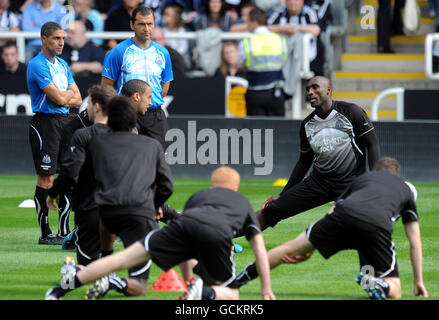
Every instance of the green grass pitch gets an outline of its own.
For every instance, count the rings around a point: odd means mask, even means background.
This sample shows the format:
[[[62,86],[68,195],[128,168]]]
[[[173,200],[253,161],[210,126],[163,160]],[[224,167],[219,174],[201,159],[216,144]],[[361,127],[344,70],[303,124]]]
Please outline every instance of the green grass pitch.
[[[18,206],[24,199],[33,199],[35,176],[0,176],[0,300],[42,300],[47,289],[59,283],[61,263],[66,255],[76,256],[74,251],[61,250],[60,246],[43,246],[37,244],[39,232],[34,208],[19,208]],[[282,265],[271,272],[272,288],[277,298],[287,300],[364,300],[368,297],[353,280],[359,269],[356,251],[344,251],[325,261],[316,251],[310,260],[298,265]],[[424,281],[431,299],[437,300],[439,296],[439,270],[438,266],[439,250],[439,184],[425,183],[415,183],[419,195],[417,203],[420,216],[424,261]],[[271,248],[295,237],[311,223],[324,215],[331,205],[327,204],[279,223],[275,228],[270,228],[263,232],[267,248]],[[403,291],[403,299],[422,299],[412,296],[413,278],[409,254],[409,245],[404,233],[402,224],[399,220],[395,225],[394,238]],[[266,198],[279,192],[281,188],[272,186],[272,181],[264,180],[243,180],[241,186],[240,192],[249,198],[255,209],[259,208]],[[209,186],[208,179],[176,179],[174,193],[168,203],[180,211],[183,207],[185,202],[191,194]],[[104,298],[117,300],[128,299],[177,299],[181,293],[152,291],[148,290],[146,296],[129,298],[114,292],[109,292]],[[248,263],[254,260],[252,250],[244,238],[239,238],[235,241],[244,247],[243,253],[235,255],[237,273]],[[253,300],[261,298],[259,281],[256,280],[241,289],[240,294],[241,299]],[[82,300],[88,285],[66,295],[65,300]],[[152,265],[148,289],[162,272],[157,266]],[[49,217],[53,232],[57,232],[58,214],[52,210]],[[116,243],[116,250],[122,250],[122,243]],[[118,275],[127,276],[126,271],[121,271]],[[70,225],[73,229],[73,212]]]

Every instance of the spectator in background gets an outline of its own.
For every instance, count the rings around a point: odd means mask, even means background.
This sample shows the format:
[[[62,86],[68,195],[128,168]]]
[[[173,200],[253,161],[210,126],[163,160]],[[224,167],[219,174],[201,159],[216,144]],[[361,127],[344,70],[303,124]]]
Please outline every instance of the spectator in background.
[[[238,61],[239,65],[246,66],[247,72],[248,88],[245,96],[247,112],[248,116],[285,116],[285,96],[283,92],[284,76],[283,77],[282,67],[285,62],[287,54],[287,46],[285,38],[269,30],[267,26],[267,16],[265,12],[258,8],[251,10],[248,23],[248,27],[252,34],[250,38],[245,38],[240,44],[238,48]]]
[[[202,13],[204,9],[207,4],[208,0],[166,0],[165,5],[168,6],[173,5],[177,5],[183,8],[183,12],[182,16],[184,21],[187,28],[193,31],[195,28],[194,22],[197,16],[198,16]]]
[[[141,5],[143,5],[147,6],[151,8],[154,14],[155,24],[160,26],[161,24],[162,26],[162,13],[165,6],[165,1],[159,0],[142,0],[141,3]]]
[[[104,50],[100,47],[86,39],[86,28],[84,23],[80,20],[76,20],[67,27],[67,40],[62,53],[60,57],[68,63],[72,72],[77,76],[101,75],[102,69],[105,56]]]
[[[215,77],[224,76],[222,77],[230,76],[234,76],[239,77],[246,78],[246,73],[244,69],[239,66],[238,61],[238,46],[236,42],[228,41],[223,43],[221,54],[221,61],[220,66],[215,73]]]
[[[182,16],[183,11],[181,7],[173,5],[165,8],[163,14],[163,26],[164,24],[163,32],[169,32],[186,33],[186,29],[184,27],[184,22]],[[190,62],[189,41],[186,39],[167,39],[166,44],[170,47],[176,50],[185,60],[186,66],[190,66]]]
[[[320,33],[326,31],[328,21],[326,20],[319,19],[317,12],[309,6],[304,4],[304,0],[286,0],[286,8],[281,12],[276,12],[268,18],[269,29],[273,32],[290,36],[295,34],[296,32],[307,33],[312,33],[315,37],[311,39],[310,52],[310,68],[314,73],[316,75],[324,75],[324,69],[325,55],[323,45],[319,38]]]
[[[9,41],[4,45],[2,49],[1,56],[2,63],[0,69],[0,75],[15,75],[26,76],[26,65],[18,60],[19,56],[17,47],[15,42]]]
[[[123,5],[123,0],[95,0],[94,3],[94,9],[96,9],[101,15],[103,22],[107,19],[108,14],[112,9],[113,8],[117,8],[122,5]]]
[[[195,30],[201,30],[206,29],[210,27],[218,28],[225,32],[229,32],[230,28],[235,22],[231,16],[226,14],[226,6],[224,0],[209,0],[207,5],[205,8],[204,13],[198,16],[195,21]]]
[[[402,18],[401,14],[401,10],[404,6],[406,0],[395,0],[393,10],[393,15],[391,19],[391,9],[392,3],[388,0],[378,0],[377,30],[377,53],[396,53],[391,47],[390,40],[390,35],[404,35],[403,28]]]
[[[249,18],[249,14],[252,9],[256,8],[256,5],[252,3],[247,3],[241,7],[240,14],[240,18],[231,26],[230,31],[231,32],[249,32],[247,23],[248,23]]]
[[[134,10],[139,6],[142,0],[123,0],[123,3],[116,9],[112,11],[109,14],[105,23],[105,31],[132,31],[130,24],[131,15]],[[112,39],[107,42],[106,47],[110,50],[116,46],[122,39]]]
[[[181,77],[185,77],[186,72],[188,68],[184,59],[182,55],[176,50],[168,45],[162,28],[158,27],[155,27],[152,32],[151,36],[151,40],[164,47],[169,51],[172,67],[174,78],[177,79]]]
[[[73,6],[75,13],[75,19],[80,20],[85,24],[86,30],[94,32],[100,32],[104,31],[104,22],[99,12],[93,8],[94,0],[73,0]],[[100,39],[93,39],[92,41],[101,46],[104,42]]]
[[[40,32],[42,26],[49,21],[61,24],[64,16],[66,15],[64,8],[59,3],[54,0],[37,0],[26,5],[22,17],[22,30],[30,32]],[[28,61],[36,55],[41,48],[41,38],[28,40],[26,47],[26,61]]]
[[[11,11],[10,8],[10,1],[8,0],[0,0],[0,31],[20,31],[20,26],[21,18],[20,14]]]

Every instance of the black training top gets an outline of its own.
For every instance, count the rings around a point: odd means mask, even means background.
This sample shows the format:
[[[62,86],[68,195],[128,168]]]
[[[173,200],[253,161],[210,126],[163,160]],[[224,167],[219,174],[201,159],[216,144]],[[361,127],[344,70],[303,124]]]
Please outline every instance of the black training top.
[[[418,216],[414,196],[407,184],[399,177],[391,174],[386,171],[372,171],[355,178],[350,186],[340,197],[337,201],[334,215],[341,218],[346,216],[386,230],[392,232],[394,223],[401,215],[403,223],[418,220]]]
[[[317,172],[325,175],[325,177],[339,180],[365,172],[366,168],[366,148],[360,138],[374,131],[374,127],[363,109],[356,105],[351,103],[340,101],[333,101],[333,106],[329,114],[324,118],[319,117],[315,111],[305,118],[302,122],[300,130],[300,138],[301,152],[307,152],[312,149],[314,156],[314,163],[313,167]]]
[[[105,133],[110,131],[109,127],[104,124],[98,123],[85,128],[76,130],[69,146],[62,156],[61,167],[60,173],[49,193],[50,197],[56,197],[57,194],[64,193],[73,187],[72,198],[72,206],[74,211],[87,211],[98,208],[93,198],[96,185],[93,173],[92,163],[90,157],[87,153],[87,148],[94,136]]]
[[[96,136],[92,140],[88,148],[92,159],[94,174],[97,184],[97,189],[95,195],[95,200],[98,206],[104,207],[107,213],[121,213],[120,208],[110,208],[113,207],[123,207],[124,212],[131,214],[143,215],[155,220],[156,214],[156,209],[164,204],[167,199],[171,196],[173,189],[170,169],[165,159],[163,150],[159,142],[151,138],[129,132],[111,132]]]
[[[261,232],[258,222],[252,207],[247,198],[239,193],[229,189],[216,187],[200,191],[192,195],[186,203],[183,213],[181,217],[189,217],[202,224],[209,225],[216,229],[227,238],[233,238],[245,235],[247,239],[251,238],[257,233]]]

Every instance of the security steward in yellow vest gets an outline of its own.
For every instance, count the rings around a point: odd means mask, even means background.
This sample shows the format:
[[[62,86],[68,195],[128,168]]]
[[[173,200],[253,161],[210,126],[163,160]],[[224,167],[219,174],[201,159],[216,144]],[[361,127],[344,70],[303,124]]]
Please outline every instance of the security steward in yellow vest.
[[[251,37],[245,39],[240,43],[238,51],[238,63],[246,66],[247,72],[248,88],[245,96],[247,112],[247,116],[279,116],[283,117],[285,114],[285,97],[282,90],[284,81],[282,72],[282,68],[287,56],[286,39],[275,33],[270,32],[267,27],[267,16],[265,12],[257,8],[251,10],[249,15],[248,28],[252,33]]]

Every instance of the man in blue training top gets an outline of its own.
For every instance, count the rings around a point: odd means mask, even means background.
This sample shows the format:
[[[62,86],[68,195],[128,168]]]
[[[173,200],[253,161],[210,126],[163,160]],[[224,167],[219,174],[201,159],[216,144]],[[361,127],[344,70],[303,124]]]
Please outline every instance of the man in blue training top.
[[[48,220],[48,209],[46,205],[47,190],[52,186],[58,167],[58,154],[62,128],[69,120],[69,108],[81,105],[82,101],[80,91],[75,83],[70,69],[65,61],[56,56],[63,51],[65,36],[62,26],[55,22],[46,22],[41,29],[42,50],[29,62],[27,70],[27,84],[31,99],[32,110],[35,114],[31,119],[29,131],[29,138],[32,154],[37,175],[37,183],[34,197],[41,234],[38,244],[61,244],[65,234],[52,234]],[[60,220],[65,221],[61,215],[70,210],[69,199],[60,196]]]
[[[121,42],[108,53],[104,61],[101,84],[113,86],[120,95],[122,88],[127,81],[134,79],[139,79],[148,83],[152,90],[152,104],[149,108],[147,114],[138,116],[138,124],[141,129],[139,133],[147,135],[159,141],[162,145],[164,150],[166,149],[165,135],[168,128],[166,117],[164,112],[161,108],[164,102],[163,98],[167,95],[173,76],[171,60],[168,50],[151,40],[151,35],[154,28],[154,15],[152,9],[146,6],[140,6],[133,11],[130,24],[131,28],[134,32],[134,37]]]

